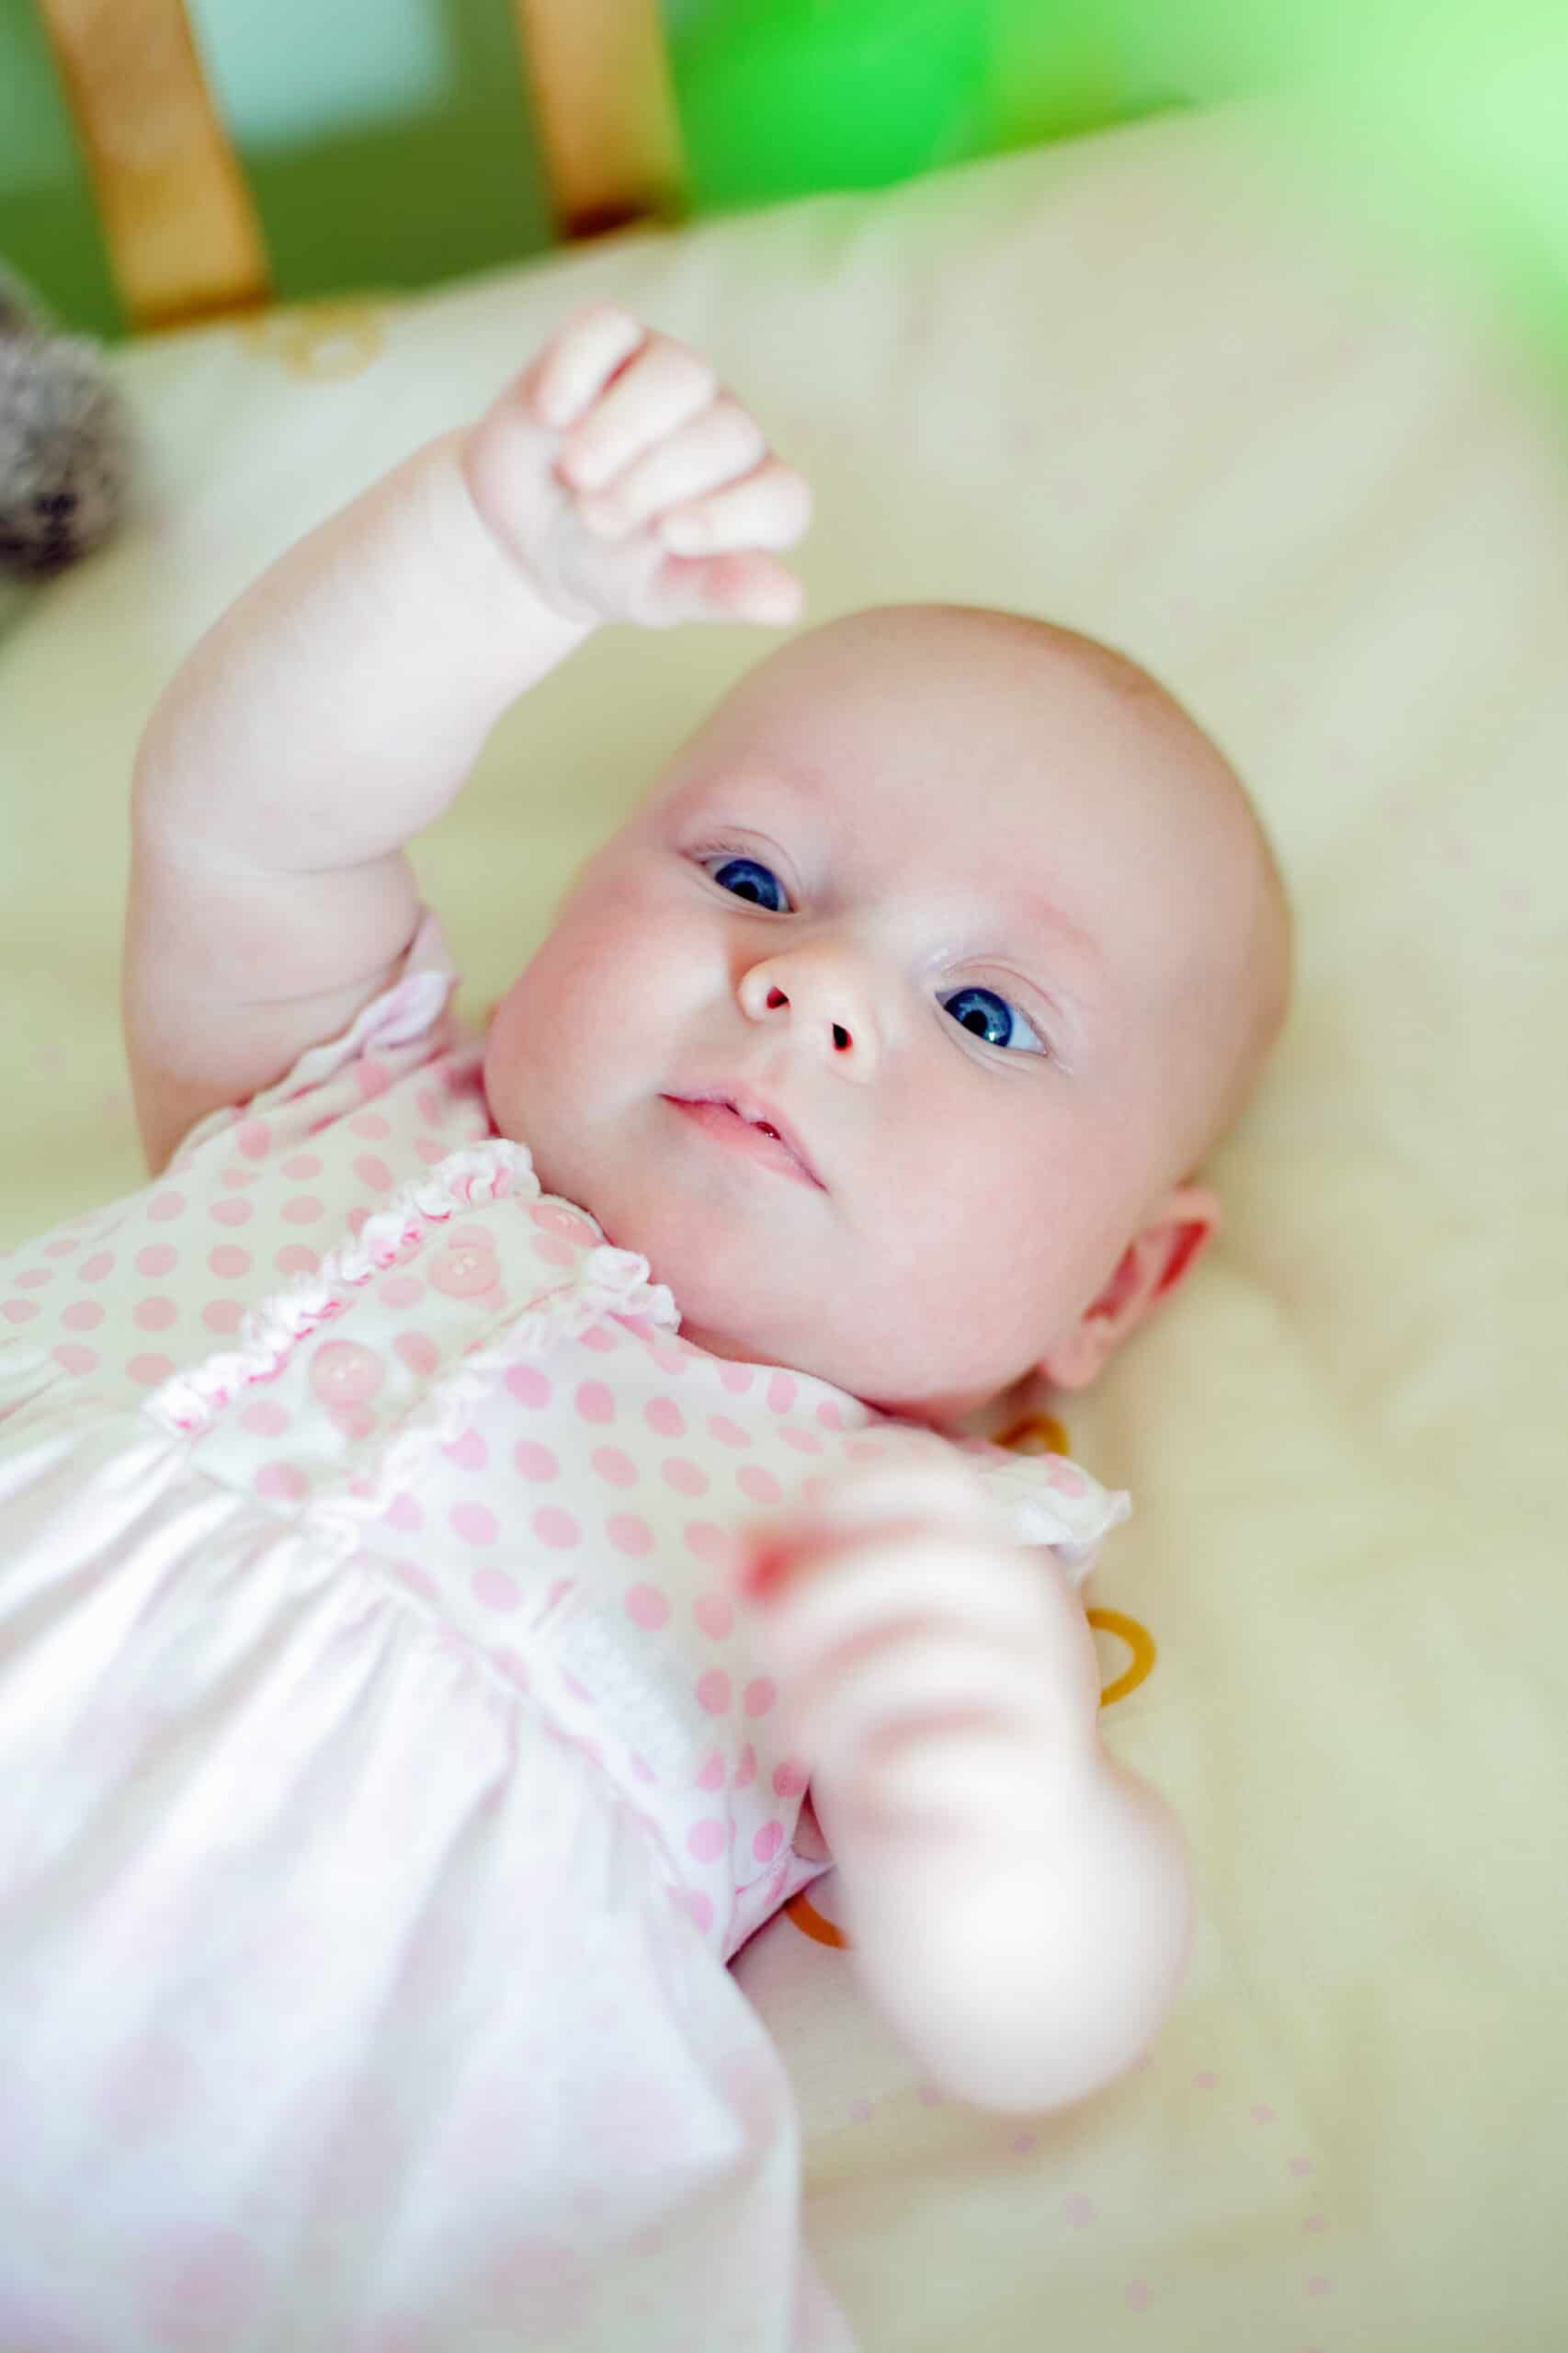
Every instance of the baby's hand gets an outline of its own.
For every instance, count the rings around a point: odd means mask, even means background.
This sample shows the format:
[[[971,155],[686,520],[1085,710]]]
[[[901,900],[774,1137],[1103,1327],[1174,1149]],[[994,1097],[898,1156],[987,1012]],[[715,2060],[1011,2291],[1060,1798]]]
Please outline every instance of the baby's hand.
[[[810,520],[811,493],[802,475],[772,455],[761,427],[699,356],[613,306],[598,304],[574,313],[466,436],[462,458],[472,494],[483,519],[550,608],[567,620],[666,626],[700,620],[785,626],[798,618],[804,603],[800,580],[764,551],[791,547]]]
[[[833,1483],[812,1519],[769,1524],[755,1535],[742,1585],[763,1617],[789,1744],[810,1770],[830,1842],[874,1850],[929,1848],[933,1869],[950,1873],[955,1849],[971,1862],[1006,1849],[1035,1853],[1061,1839],[1062,1811],[1099,1767],[1097,1676],[1091,1637],[1074,1597],[1053,1565],[1005,1540],[961,1467],[940,1463],[860,1473]]]

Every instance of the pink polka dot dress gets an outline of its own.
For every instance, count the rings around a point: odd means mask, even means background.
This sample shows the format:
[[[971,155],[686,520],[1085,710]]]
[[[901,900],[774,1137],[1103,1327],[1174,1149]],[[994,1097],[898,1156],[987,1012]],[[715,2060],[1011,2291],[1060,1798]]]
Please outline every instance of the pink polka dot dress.
[[[0,1262],[0,2344],[178,2353],[388,2353],[845,2348],[851,2337],[800,2244],[798,2130],[783,2066],[724,1962],[824,1862],[795,1845],[809,1764],[781,1745],[773,1686],[727,1586],[732,1531],[846,1462],[945,1445],[802,1373],[713,1358],[681,1340],[671,1294],[574,1204],[542,1195],[525,1147],[491,1131],[478,1045],[450,1021],[451,965],[428,919],[395,986],[263,1097],[201,1122],[159,1180]],[[1017,1540],[1051,1544],[1079,1571],[1129,1506],[1073,1465],[965,1447]]]

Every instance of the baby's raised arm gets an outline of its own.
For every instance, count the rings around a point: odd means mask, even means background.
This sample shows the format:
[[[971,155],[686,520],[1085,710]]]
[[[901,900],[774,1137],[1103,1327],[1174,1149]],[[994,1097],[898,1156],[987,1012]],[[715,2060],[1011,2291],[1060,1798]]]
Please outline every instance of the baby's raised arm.
[[[277,1080],[311,1043],[338,1032],[389,979],[415,930],[418,891],[402,847],[450,805],[501,712],[606,621],[659,626],[702,619],[785,625],[800,613],[800,582],[768,553],[801,538],[811,510],[804,479],[769,454],[761,428],[702,358],[616,309],[598,305],[572,318],[481,418],[429,444],[291,549],[222,616],[183,665],[149,720],[136,760],[121,1009],[140,1129],[154,1172],[197,1120]]]

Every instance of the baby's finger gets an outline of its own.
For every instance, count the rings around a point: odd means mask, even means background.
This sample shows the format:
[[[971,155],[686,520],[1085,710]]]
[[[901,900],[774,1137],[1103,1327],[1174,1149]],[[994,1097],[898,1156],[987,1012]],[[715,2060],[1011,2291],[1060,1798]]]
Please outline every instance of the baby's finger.
[[[744,479],[664,515],[656,527],[659,538],[676,553],[693,556],[744,548],[783,549],[801,539],[811,520],[812,500],[809,483],[794,468],[772,457]]]
[[[557,473],[571,489],[597,493],[654,444],[699,415],[713,400],[718,382],[712,367],[687,348],[663,336],[653,335],[571,432],[557,464]]]
[[[915,1625],[939,1628],[951,1635],[975,1636],[1039,1665],[1050,1639],[1051,1614],[1042,1582],[1051,1574],[1023,1552],[1006,1552],[926,1529],[799,1548],[795,1571],[767,1608],[769,1651],[786,1677],[813,1674],[831,1656]]]
[[[767,455],[767,440],[752,414],[730,395],[722,393],[695,417],[654,445],[581,506],[582,519],[599,535],[617,538],[641,527],[653,517],[747,476]]]
[[[538,422],[556,431],[566,431],[584,415],[611,380],[647,339],[647,330],[629,313],[612,304],[593,304],[574,313],[558,330],[525,372],[520,387],[525,402]]]
[[[946,1627],[890,1630],[869,1643],[853,1645],[822,1661],[807,1677],[782,1680],[781,1724],[791,1752],[846,1777],[854,1773],[869,1750],[885,1748],[898,1737],[912,1739],[964,1727],[976,1731],[983,1727],[1020,1742],[1051,1699],[1036,1661]]]
[[[769,627],[787,627],[800,618],[804,607],[804,587],[792,573],[767,555],[756,552],[733,552],[695,561],[671,556],[660,566],[644,608],[636,618],[652,626],[671,626],[688,621],[744,622]]]

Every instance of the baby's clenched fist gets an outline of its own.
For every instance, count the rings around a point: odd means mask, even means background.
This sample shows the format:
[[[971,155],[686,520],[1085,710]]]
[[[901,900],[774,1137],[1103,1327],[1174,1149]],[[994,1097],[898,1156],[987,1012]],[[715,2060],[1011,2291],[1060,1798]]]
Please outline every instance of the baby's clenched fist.
[[[800,618],[804,596],[799,578],[767,551],[794,546],[810,523],[811,492],[802,475],[772,454],[758,422],[699,355],[613,306],[599,304],[571,316],[466,436],[461,455],[465,473],[478,513],[546,605],[566,620],[584,623],[627,621],[654,628],[703,620],[784,626]]]
[[[844,1477],[830,1484],[815,1515],[756,1530],[743,1584],[761,1614],[791,1749],[807,1762],[819,1795],[832,1796],[837,1833],[873,1843],[932,1840],[932,1863],[941,1870],[954,1843],[975,1851],[1021,1839],[1027,1843],[1099,1768],[1097,1674],[1091,1639],[1075,1597],[1053,1565],[1005,1539],[961,1468],[926,1465]]]

